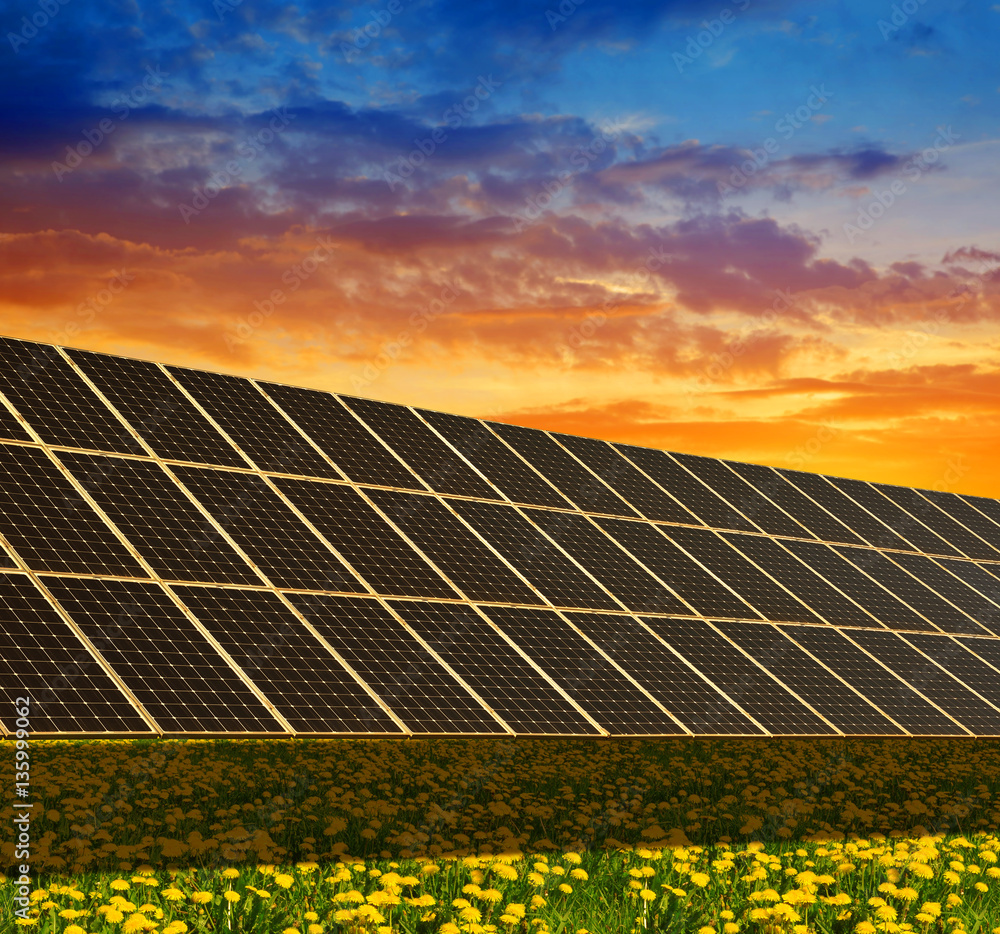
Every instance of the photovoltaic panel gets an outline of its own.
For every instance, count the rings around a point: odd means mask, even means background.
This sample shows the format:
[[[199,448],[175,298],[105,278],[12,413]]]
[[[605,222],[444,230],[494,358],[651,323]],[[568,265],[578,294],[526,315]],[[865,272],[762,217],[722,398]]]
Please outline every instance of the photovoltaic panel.
[[[1000,670],[1000,640],[994,640],[972,637],[954,637],[958,641],[979,658],[994,668]],[[991,677],[996,678],[996,674]]]
[[[171,373],[246,454],[259,469],[271,472],[335,478],[341,478],[337,472],[268,401],[248,379],[175,367],[169,367]]]
[[[947,632],[982,633],[982,629],[965,614],[948,603],[883,554],[874,550],[837,547],[837,551],[888,589],[940,629]]]
[[[267,485],[261,477],[251,474],[178,466],[175,471],[179,479],[237,544],[276,586],[284,588],[365,592],[365,588],[343,564]]]
[[[414,733],[507,734],[502,725],[439,661],[376,600],[315,594],[288,594],[289,599],[320,634]]]
[[[491,499],[499,499],[499,493],[486,482],[454,451],[447,445],[415,414],[404,406],[364,399],[341,396],[342,401],[366,422],[369,427],[393,450],[398,454],[431,489],[444,493]]]
[[[923,496],[915,489],[879,483],[874,485],[878,490],[920,521],[955,548],[968,557],[989,560],[1000,560],[1000,553],[987,542],[972,533],[966,528]]]
[[[966,735],[961,728],[907,684],[852,642],[841,631],[830,628],[785,626],[780,628],[790,637],[851,685],[910,733],[916,735]],[[851,630],[852,635],[859,630]]]
[[[596,523],[622,547],[669,586],[678,596],[689,604],[700,615],[742,618],[758,618],[760,614],[682,551],[652,524],[612,518],[597,518]]]
[[[77,732],[132,732],[149,734],[153,732],[125,695],[25,574],[0,574],[0,610],[5,624],[0,627],[0,694],[8,711],[13,710],[15,697],[29,695],[32,733]]]
[[[330,393],[258,381],[259,385],[331,459],[350,480],[360,483],[424,490],[424,486],[380,440]]]
[[[605,441],[553,433],[555,439],[602,479],[623,498],[648,519],[693,524],[698,523],[693,515],[642,473],[615,448]]]
[[[175,580],[261,585],[261,580],[249,565],[211,524],[160,465],[154,462],[110,456],[60,451],[60,458],[64,464],[160,577]]]
[[[467,605],[405,601],[391,601],[392,607],[431,647],[517,734],[599,734],[598,730],[486,621]]]
[[[867,651],[893,670],[908,683],[973,733],[983,735],[1000,735],[1000,711],[976,696],[952,676],[904,641],[895,633],[869,631],[857,631],[850,634]]]
[[[0,531],[30,570],[101,574],[143,578],[148,575],[106,524],[42,450],[38,448],[0,444],[0,475],[5,479],[0,485]]]
[[[667,620],[647,618],[643,621],[769,731],[778,734],[836,734],[835,730],[807,707],[767,672],[754,663],[734,645],[703,620]]]
[[[854,544],[863,544],[862,540],[834,516],[813,501],[775,469],[763,465],[729,462],[731,467],[758,490],[795,519],[817,538],[824,541]]]
[[[705,524],[714,528],[756,531],[757,527],[739,513],[727,502],[683,467],[666,452],[629,445],[615,443],[614,447],[691,512],[698,520],[690,524]]]
[[[637,517],[637,513],[622,498],[576,460],[553,439],[541,431],[507,424],[490,423],[490,427],[555,486],[582,511]]]
[[[960,495],[961,499],[968,504],[972,505],[976,510],[982,513],[995,523],[1000,523],[1000,500],[991,499],[984,497],[969,495]],[[988,540],[992,541],[992,537]]]
[[[16,568],[17,564],[12,557],[7,551],[5,547],[0,546],[0,568]]]
[[[246,468],[246,462],[235,449],[155,363],[74,349],[68,349],[68,354],[76,364],[123,415],[133,429],[157,455],[165,459]]]
[[[983,649],[987,653],[1000,647],[1000,642],[974,637],[944,638],[922,634],[907,634],[904,638],[931,659],[941,665],[956,678],[995,706],[1000,706],[1000,673],[982,660],[987,657],[979,650]]]
[[[778,473],[807,495],[871,545],[882,548],[905,550],[913,550],[913,546],[835,486],[824,476],[793,470],[777,469]]]
[[[741,648],[818,712],[846,734],[903,734],[903,730],[894,724],[863,697],[832,674],[782,633],[777,627],[752,623],[716,622],[716,626]]]
[[[808,622],[822,622],[813,612],[756,567],[714,532],[707,530],[672,527],[662,527],[661,531],[719,578],[723,580],[766,619]]]
[[[511,506],[454,499],[449,504],[555,606],[620,609],[621,605],[581,570],[548,538]]]
[[[788,588],[826,622],[832,624],[871,626],[876,622],[861,607],[829,584],[809,567],[773,539],[736,533],[723,533],[726,540],[762,569]]]
[[[376,504],[468,598],[476,601],[539,604],[543,601],[498,558],[451,512],[436,497],[392,491],[369,490],[368,494]]]
[[[26,429],[16,415],[9,411],[0,401],[0,439],[7,440],[14,440],[27,442],[35,440]]]
[[[726,500],[757,527],[768,533],[797,537],[812,538],[812,534],[801,525],[772,503],[731,469],[722,461],[713,458],[674,453],[673,457]]]
[[[554,541],[607,588],[630,610],[691,615],[691,610],[671,591],[640,565],[584,516],[567,513],[557,513],[525,508],[525,513]]]
[[[164,732],[286,732],[265,706],[157,583],[69,578],[45,578],[46,587]]]
[[[0,337],[0,389],[21,415],[46,443],[66,446],[125,453],[144,453],[142,447],[128,429],[75,371],[54,347]],[[23,428],[8,425],[8,430],[18,432],[11,437],[27,440]]]
[[[509,607],[484,607],[488,616],[581,707],[610,733],[629,735],[684,735],[684,730],[619,671],[603,655],[552,611]]]
[[[962,579],[965,583],[987,598],[995,605],[1000,606],[1000,581],[981,566],[972,562],[943,558],[936,558],[937,562],[948,571]],[[986,615],[978,621],[995,635],[1000,635],[1000,626],[995,622],[988,622]]]
[[[635,618],[592,613],[566,613],[567,618],[612,658],[691,731],[696,734],[722,734],[761,735],[765,732],[756,725],[728,699],[673,652]]]
[[[571,509],[572,504],[484,424],[477,419],[420,409],[419,414],[503,493],[511,502]]]
[[[377,593],[404,596],[418,596],[456,599],[459,594],[353,487],[303,479],[275,478],[275,485],[313,524]]]
[[[176,585],[172,589],[252,681],[297,732],[312,733],[398,734],[403,732],[382,708],[305,626],[299,618],[272,592]]]
[[[878,492],[872,485],[866,482],[847,478],[829,477],[830,482],[856,502],[870,512],[904,539],[914,545],[916,550],[932,554],[959,556],[958,551],[887,497]]]
[[[968,503],[965,499],[954,493],[921,489],[920,494],[929,500],[950,517],[982,539],[994,550],[1000,546],[1000,526]],[[991,560],[997,560],[997,556],[985,551],[984,553],[970,556]],[[973,539],[973,547],[982,548],[981,542],[978,546]]]

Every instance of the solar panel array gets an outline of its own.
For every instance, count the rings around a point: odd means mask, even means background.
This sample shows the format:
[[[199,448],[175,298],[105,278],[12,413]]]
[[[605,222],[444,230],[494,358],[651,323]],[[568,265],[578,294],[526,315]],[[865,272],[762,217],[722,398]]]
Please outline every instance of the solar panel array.
[[[249,379],[10,339],[0,341],[0,695],[32,698],[32,730],[47,735],[484,735],[663,736],[1000,735],[1000,502],[980,497],[905,488],[616,444]]]

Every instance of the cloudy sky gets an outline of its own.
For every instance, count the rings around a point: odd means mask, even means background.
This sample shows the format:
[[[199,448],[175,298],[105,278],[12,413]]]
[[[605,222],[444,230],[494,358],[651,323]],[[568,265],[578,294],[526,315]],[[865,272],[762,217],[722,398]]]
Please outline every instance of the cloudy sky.
[[[166,3],[17,0],[2,7],[0,178],[0,333],[317,387],[598,437],[858,477],[1000,496],[1000,232],[999,5],[941,0],[802,2],[775,0],[621,2],[617,0],[320,0],[182,0]]]

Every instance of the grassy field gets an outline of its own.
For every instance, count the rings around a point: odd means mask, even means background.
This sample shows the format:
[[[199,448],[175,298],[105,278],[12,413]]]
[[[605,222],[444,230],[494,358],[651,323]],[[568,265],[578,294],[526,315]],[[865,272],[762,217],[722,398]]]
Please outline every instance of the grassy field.
[[[1000,743],[974,740],[674,741],[412,740],[33,742],[32,906],[27,920],[15,918],[11,806],[3,810],[0,928],[70,934],[218,932],[379,932],[531,932],[561,934],[645,931],[709,932],[1000,932]],[[13,788],[11,743],[3,758],[9,788]]]

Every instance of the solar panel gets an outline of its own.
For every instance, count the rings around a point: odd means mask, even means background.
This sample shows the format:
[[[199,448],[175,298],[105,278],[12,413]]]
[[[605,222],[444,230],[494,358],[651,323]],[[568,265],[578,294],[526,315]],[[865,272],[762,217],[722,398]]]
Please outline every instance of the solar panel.
[[[452,449],[446,444],[415,414],[406,407],[370,400],[341,396],[343,402],[365,421],[375,434],[379,435],[388,446],[398,454],[431,489],[443,493],[491,499],[500,499],[498,492],[489,484]]]
[[[258,468],[264,471],[341,479],[339,474],[247,379],[169,366],[170,372],[190,394],[212,417]]]
[[[373,734],[399,734],[403,732],[379,704],[287,606],[272,592],[213,587],[173,585],[172,589],[295,731],[303,733]]]
[[[125,453],[144,453],[141,444],[53,346],[0,338],[0,390],[31,427],[48,444]],[[26,440],[24,429],[6,419],[8,431],[14,439]]]
[[[993,553],[1000,544],[1000,526],[985,516],[961,497],[953,493],[921,489],[919,493],[934,504],[951,518],[972,532],[991,546],[989,550],[983,549],[982,553],[969,556],[991,560],[997,560],[997,555]],[[982,544],[970,539],[973,548],[982,549]]]
[[[757,527],[769,533],[797,537],[813,538],[812,534],[746,482],[722,461],[712,458],[674,453],[674,458],[731,504]]]
[[[785,626],[782,631],[805,649],[910,733],[916,735],[966,735],[963,729],[888,669],[850,640],[842,631],[830,628]],[[852,637],[859,630],[851,630]]]
[[[0,439],[29,442],[34,440],[33,436],[28,432],[18,417],[3,404],[3,398],[0,394]]]
[[[0,574],[0,610],[5,624],[0,628],[0,693],[8,710],[13,709],[16,696],[30,697],[31,729],[33,733],[129,733],[152,734],[152,730],[119,687],[25,574]]]
[[[478,601],[539,604],[543,601],[496,556],[452,513],[436,497],[391,491],[369,490],[369,496],[467,598]]]
[[[714,625],[786,686],[835,726],[846,734],[900,734],[904,732],[860,694],[830,672],[774,626],[752,623],[718,622]]]
[[[390,605],[420,636],[486,703],[517,734],[569,734],[598,735],[600,731],[484,619],[467,605],[393,600]]]
[[[164,732],[257,732],[286,733],[282,726],[159,585],[149,582],[64,578],[45,578],[46,587]]]
[[[552,438],[540,431],[502,423],[490,423],[491,428],[549,481],[578,508],[582,511],[635,517],[639,514],[597,476],[588,470]]]
[[[698,523],[693,515],[648,478],[610,444],[604,441],[553,433],[553,438],[596,474],[610,487],[648,519],[693,524]]]
[[[289,599],[320,634],[375,692],[413,733],[507,734],[502,725],[420,641],[411,633],[377,600],[316,594],[290,594]]]
[[[659,636],[676,650],[770,732],[785,735],[834,735],[837,731],[798,699],[784,686],[703,620],[667,620],[647,618],[643,621]]]
[[[554,611],[508,607],[485,607],[486,614],[581,707],[610,733],[624,735],[683,735],[685,731],[585,638],[571,628]]]
[[[489,503],[454,500],[449,504],[544,596],[555,606],[621,609],[621,604],[566,556],[555,544],[512,507]]]
[[[79,493],[41,449],[0,443],[0,532],[29,569],[37,571],[102,574],[117,576],[144,577],[148,575],[92,507]]]
[[[972,562],[937,557],[936,561],[949,572],[959,577],[967,584],[986,597],[995,605],[1000,607],[1000,581],[981,566]],[[995,611],[989,611],[989,614],[985,614],[978,621],[995,635],[1000,635],[1000,625],[991,614]]]
[[[484,424],[477,419],[418,409],[419,414],[503,493],[511,502],[571,509],[572,504]]]
[[[994,523],[1000,523],[1000,501],[979,496],[967,495],[960,495],[960,499],[973,507],[987,517]],[[993,540],[991,536],[988,540]]]
[[[323,544],[318,538],[259,476],[247,473],[178,466],[175,470],[178,478],[234,541],[267,576],[274,585],[283,588],[365,592],[365,588],[334,553]]]
[[[567,618],[644,687],[646,691],[658,700],[695,735],[762,735],[765,731],[753,722],[695,669],[634,618],[593,613],[574,612],[565,614]]]
[[[259,585],[262,581],[250,565],[238,554],[160,465],[154,462],[104,455],[62,452],[59,458],[160,577],[175,580]]]
[[[245,468],[248,464],[218,430],[191,402],[162,369],[156,363],[79,350],[71,349],[66,351],[76,364],[121,413],[133,429],[157,455],[166,459]]]
[[[791,594],[752,564],[717,534],[709,530],[663,527],[661,531],[721,580],[723,580],[766,619],[775,620],[821,622],[820,618]]]
[[[524,513],[554,541],[616,596],[630,610],[691,615],[691,610],[670,590],[642,567],[585,517],[568,513],[557,513],[525,508]]]
[[[596,523],[624,549],[666,584],[700,615],[742,618],[755,618],[761,616],[752,607],[690,557],[659,531],[658,527],[649,523],[609,518],[597,518]]]
[[[993,650],[1000,648],[1000,643],[985,638],[969,637],[944,638],[922,634],[906,634],[905,639],[933,661],[942,666],[957,679],[995,706],[1000,706],[1000,680],[998,671],[983,660]]]

